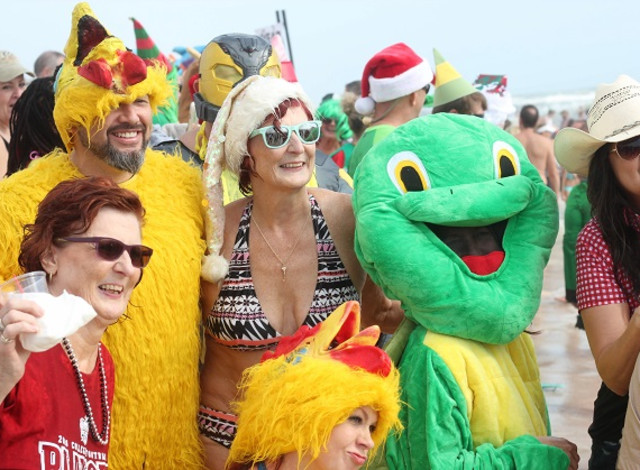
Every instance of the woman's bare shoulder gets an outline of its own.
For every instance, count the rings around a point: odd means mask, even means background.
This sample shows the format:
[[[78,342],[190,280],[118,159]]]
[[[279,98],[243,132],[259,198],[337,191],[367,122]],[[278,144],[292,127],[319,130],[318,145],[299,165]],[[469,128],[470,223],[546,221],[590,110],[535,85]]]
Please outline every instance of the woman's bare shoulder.
[[[337,192],[321,188],[309,188],[309,192],[315,197],[323,211],[332,210],[339,214],[344,213],[344,211],[352,212],[351,195]]]
[[[355,220],[350,195],[319,188],[314,188],[310,192],[316,199],[325,219],[327,222],[331,233],[334,238],[352,237],[355,226]]]
[[[241,218],[242,214],[250,199],[248,198],[243,198],[232,202],[228,204],[224,207],[225,211],[226,222],[227,224],[233,221],[237,221]]]
[[[224,207],[225,211],[225,222],[224,227],[225,237],[224,244],[231,239],[235,239],[235,235],[238,229],[243,212],[249,201],[248,197],[243,199],[237,200],[228,204]]]

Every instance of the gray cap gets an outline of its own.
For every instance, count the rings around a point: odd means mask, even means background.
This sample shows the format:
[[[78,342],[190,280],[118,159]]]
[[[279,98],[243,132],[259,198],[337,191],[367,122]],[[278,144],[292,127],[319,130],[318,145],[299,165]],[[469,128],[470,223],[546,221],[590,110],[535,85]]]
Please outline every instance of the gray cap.
[[[8,82],[21,75],[27,74],[33,77],[35,75],[22,66],[17,57],[9,51],[0,51],[0,82]]]

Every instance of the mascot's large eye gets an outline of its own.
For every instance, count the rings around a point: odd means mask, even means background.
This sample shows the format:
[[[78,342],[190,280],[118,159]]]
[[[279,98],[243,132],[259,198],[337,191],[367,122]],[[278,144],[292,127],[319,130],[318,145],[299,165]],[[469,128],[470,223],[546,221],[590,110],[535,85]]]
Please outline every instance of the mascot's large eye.
[[[426,170],[421,160],[412,152],[408,151],[404,151],[394,155],[389,161],[387,165],[387,171],[390,178],[399,191],[403,194],[412,191],[423,191],[431,188],[431,184]]]
[[[496,141],[493,145],[493,153],[495,169],[495,175],[496,179],[503,178],[520,174],[520,162],[516,152],[512,146],[503,141]]]
[[[217,78],[221,80],[228,81],[234,84],[242,78],[242,74],[240,73],[234,68],[227,65],[219,64],[214,67],[214,73]]]
[[[267,77],[273,77],[280,78],[281,74],[280,68],[281,67],[272,65],[272,66],[267,67],[263,68],[260,72],[260,75]]]

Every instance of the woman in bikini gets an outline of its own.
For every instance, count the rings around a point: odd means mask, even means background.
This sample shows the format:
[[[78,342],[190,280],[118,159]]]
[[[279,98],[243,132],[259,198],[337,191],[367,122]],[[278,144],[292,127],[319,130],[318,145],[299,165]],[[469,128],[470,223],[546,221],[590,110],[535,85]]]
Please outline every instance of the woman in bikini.
[[[400,320],[399,308],[384,297],[378,287],[368,280],[354,253],[354,235],[355,223],[350,196],[321,189],[306,187],[314,168],[315,142],[319,139],[321,123],[314,120],[310,101],[299,86],[279,79],[256,76],[237,84],[223,105],[214,125],[204,169],[210,215],[209,254],[203,265],[203,278],[211,282],[203,290],[207,351],[201,378],[201,405],[199,421],[208,469],[223,469],[236,429],[236,418],[230,411],[230,403],[238,398],[237,385],[245,369],[257,363],[265,350],[274,348],[283,335],[290,335],[302,325],[313,326],[322,321],[338,306],[347,301],[362,299],[367,324],[377,323],[390,332]],[[221,208],[220,172],[223,164],[238,176],[241,191],[250,196]]]

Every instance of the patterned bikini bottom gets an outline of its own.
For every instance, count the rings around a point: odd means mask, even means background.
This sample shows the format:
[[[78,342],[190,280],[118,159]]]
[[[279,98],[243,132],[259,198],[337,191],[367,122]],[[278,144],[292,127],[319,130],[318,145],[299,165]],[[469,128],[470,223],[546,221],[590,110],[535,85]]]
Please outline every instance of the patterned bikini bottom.
[[[227,448],[230,448],[237,431],[237,416],[232,414],[213,409],[200,404],[198,415],[198,425],[200,434],[217,443],[222,445]]]

